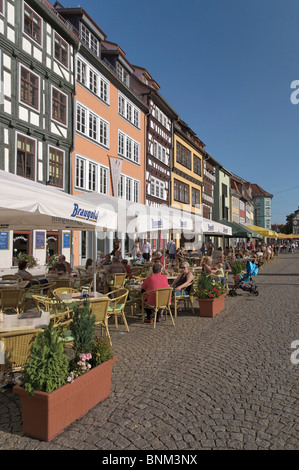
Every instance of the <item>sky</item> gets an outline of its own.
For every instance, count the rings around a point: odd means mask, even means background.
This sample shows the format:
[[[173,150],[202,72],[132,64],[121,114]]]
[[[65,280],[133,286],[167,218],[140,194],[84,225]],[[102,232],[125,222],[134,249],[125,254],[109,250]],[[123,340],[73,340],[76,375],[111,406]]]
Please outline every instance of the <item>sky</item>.
[[[297,210],[299,203],[299,24],[299,0],[183,0],[153,0],[149,2],[140,0],[60,0],[63,6],[75,7],[80,6],[90,15],[107,36],[107,40],[117,43],[124,51],[128,62],[145,68],[161,87],[159,91],[171,106],[205,144],[205,150],[228,170],[252,183],[256,183],[273,195],[272,204],[272,223],[286,223],[286,216]]]

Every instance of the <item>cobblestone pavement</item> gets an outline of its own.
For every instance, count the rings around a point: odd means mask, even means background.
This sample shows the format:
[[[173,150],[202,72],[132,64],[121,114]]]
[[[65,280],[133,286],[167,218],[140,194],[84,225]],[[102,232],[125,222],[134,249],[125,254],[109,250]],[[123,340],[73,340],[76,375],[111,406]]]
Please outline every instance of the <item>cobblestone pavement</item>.
[[[130,333],[126,332],[122,324],[117,332],[111,327],[114,350],[118,357],[113,370],[111,396],[84,417],[71,425],[51,442],[47,443],[24,436],[22,432],[19,398],[10,391],[4,388],[0,394],[0,449],[7,450],[45,449],[124,450],[149,450],[256,449],[299,449],[298,381],[299,375],[299,365],[291,364],[291,343],[299,337],[299,253],[282,255],[263,267],[256,278],[260,294],[257,298],[239,290],[238,297],[227,297],[225,310],[212,319],[192,315],[191,311],[179,312],[174,329],[169,318],[158,324],[155,331],[152,324],[143,324],[138,320],[129,317]]]

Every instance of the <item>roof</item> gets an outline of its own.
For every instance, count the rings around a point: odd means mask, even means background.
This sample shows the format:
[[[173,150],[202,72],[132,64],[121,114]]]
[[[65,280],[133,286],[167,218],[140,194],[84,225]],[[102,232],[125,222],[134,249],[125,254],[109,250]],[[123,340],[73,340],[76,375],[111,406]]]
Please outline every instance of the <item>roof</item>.
[[[256,184],[249,183],[252,190],[252,196],[256,196],[271,197],[272,199],[273,195],[272,194],[266,191],[258,185]]]

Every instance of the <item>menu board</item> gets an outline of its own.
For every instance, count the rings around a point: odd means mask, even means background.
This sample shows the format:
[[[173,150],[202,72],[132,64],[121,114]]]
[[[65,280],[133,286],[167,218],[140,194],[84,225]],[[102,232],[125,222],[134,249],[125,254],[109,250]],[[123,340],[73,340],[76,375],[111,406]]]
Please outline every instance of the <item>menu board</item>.
[[[0,248],[1,250],[5,250],[9,249],[9,232],[5,231],[1,231],[0,234]]]
[[[45,232],[36,232],[36,249],[44,249],[45,247]]]

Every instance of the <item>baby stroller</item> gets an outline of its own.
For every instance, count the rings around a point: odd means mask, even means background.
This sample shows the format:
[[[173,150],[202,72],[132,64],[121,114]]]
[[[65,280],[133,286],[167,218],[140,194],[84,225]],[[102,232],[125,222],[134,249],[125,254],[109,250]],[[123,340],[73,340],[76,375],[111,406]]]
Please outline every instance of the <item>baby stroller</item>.
[[[235,284],[229,291],[229,295],[231,296],[235,296],[237,295],[236,290],[237,288],[241,288],[242,290],[250,293],[258,297],[259,293],[256,285],[252,279],[252,277],[257,275],[258,271],[258,266],[252,262],[248,261],[246,265],[246,275],[245,273],[243,277],[241,274],[234,277],[235,283]]]

